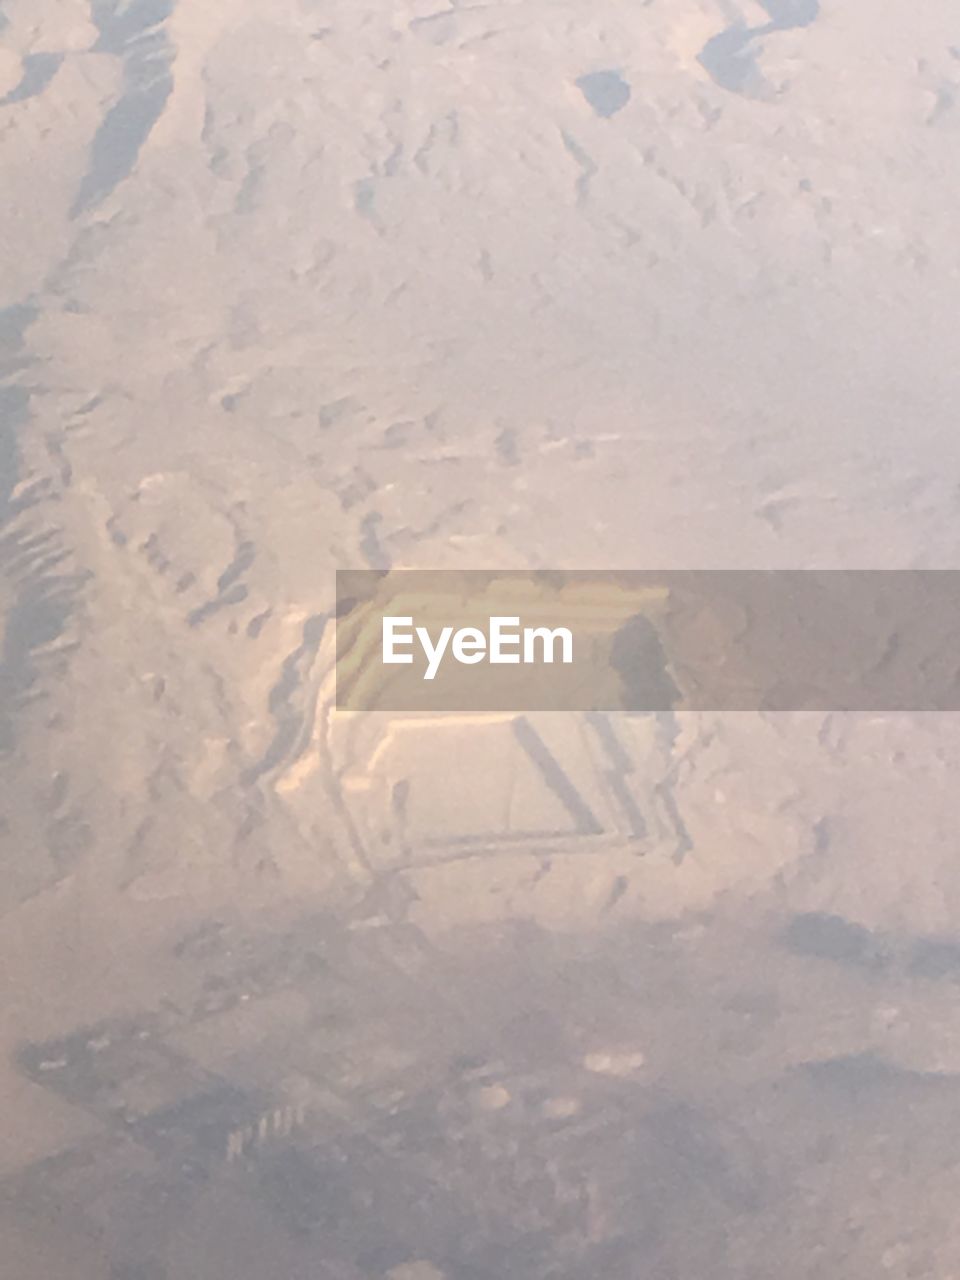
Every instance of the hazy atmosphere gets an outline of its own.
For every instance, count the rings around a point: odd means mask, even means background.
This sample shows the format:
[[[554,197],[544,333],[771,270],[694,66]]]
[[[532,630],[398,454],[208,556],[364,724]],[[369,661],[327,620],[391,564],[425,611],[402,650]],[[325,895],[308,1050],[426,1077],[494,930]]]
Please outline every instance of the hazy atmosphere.
[[[0,0],[0,1275],[3,1280],[952,1280],[960,1278],[960,712],[815,710],[347,712],[335,706],[336,570],[960,570],[960,10],[954,0],[158,0]]]

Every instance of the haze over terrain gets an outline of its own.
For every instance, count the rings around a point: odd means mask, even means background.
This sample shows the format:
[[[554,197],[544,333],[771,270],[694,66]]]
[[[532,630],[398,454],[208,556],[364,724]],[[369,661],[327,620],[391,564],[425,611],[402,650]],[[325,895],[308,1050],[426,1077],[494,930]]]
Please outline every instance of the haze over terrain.
[[[651,716],[343,717],[332,710],[334,573],[337,568],[960,569],[959,297],[960,10],[946,0],[500,0],[444,6],[437,0],[0,0],[0,1102],[0,1251],[3,1280],[381,1280],[729,1280],[960,1277],[960,863],[956,857],[960,729],[955,715],[695,714]]]

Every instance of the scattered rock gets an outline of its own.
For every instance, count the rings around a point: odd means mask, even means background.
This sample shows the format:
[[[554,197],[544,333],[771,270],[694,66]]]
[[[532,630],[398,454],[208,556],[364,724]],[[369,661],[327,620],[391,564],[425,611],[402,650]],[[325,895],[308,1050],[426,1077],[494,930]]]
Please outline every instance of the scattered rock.
[[[511,1102],[511,1096],[508,1090],[500,1084],[487,1086],[478,1090],[474,1096],[475,1103],[482,1111],[498,1111],[506,1107]]]
[[[570,1119],[581,1112],[581,1104],[578,1098],[561,1096],[546,1100],[542,1106],[542,1112],[545,1118],[555,1120]]]
[[[624,1079],[636,1073],[645,1065],[645,1055],[639,1051],[615,1051],[611,1052],[596,1052],[588,1054],[584,1059],[584,1066],[590,1072]]]
[[[386,1280],[445,1280],[445,1275],[430,1262],[421,1260],[405,1263],[392,1269],[387,1273]]]
[[[632,97],[631,87],[617,70],[603,70],[582,75],[576,83],[588,103],[599,116],[609,118],[625,107]]]

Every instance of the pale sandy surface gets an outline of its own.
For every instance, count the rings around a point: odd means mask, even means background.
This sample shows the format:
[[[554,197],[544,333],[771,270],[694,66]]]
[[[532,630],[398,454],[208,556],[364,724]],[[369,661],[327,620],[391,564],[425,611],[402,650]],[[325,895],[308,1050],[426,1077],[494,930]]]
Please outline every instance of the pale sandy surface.
[[[331,610],[335,567],[960,567],[959,361],[960,11],[949,1],[499,0],[434,9],[434,0],[90,0],[0,0],[0,610],[0,842],[0,1276],[5,1280],[380,1280],[659,1280],[959,1277],[960,869],[956,846],[960,728],[954,717],[742,716],[591,722],[573,717],[423,726],[331,716]],[[590,802],[588,827],[549,781],[560,775]],[[545,775],[525,746],[533,733],[556,767]]]

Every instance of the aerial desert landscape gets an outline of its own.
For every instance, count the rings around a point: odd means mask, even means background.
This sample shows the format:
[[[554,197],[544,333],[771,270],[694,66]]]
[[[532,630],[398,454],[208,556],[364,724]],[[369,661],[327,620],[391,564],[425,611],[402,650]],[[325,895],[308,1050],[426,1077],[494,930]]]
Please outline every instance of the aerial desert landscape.
[[[0,1275],[5,1280],[959,1280],[960,1276],[960,718],[949,711],[503,711],[412,716],[336,705],[337,570],[960,570],[960,9],[940,0],[0,0]]]

